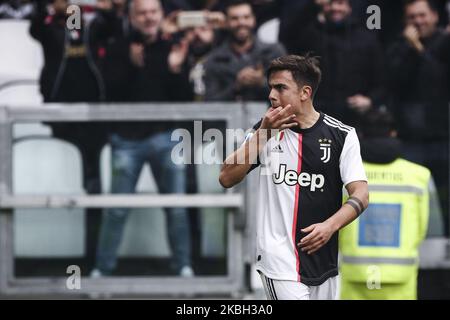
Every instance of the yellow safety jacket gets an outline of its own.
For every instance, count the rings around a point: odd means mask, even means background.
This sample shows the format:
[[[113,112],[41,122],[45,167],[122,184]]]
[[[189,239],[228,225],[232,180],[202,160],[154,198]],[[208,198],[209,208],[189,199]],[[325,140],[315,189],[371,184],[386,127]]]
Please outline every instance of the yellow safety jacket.
[[[413,277],[417,276],[418,264],[418,247],[426,235],[429,215],[429,195],[428,188],[431,176],[427,168],[402,159],[398,159],[389,164],[380,164],[364,163],[369,183],[370,201],[368,209],[356,220],[340,232],[341,273],[342,281],[347,281],[361,283],[367,283],[371,274],[375,269],[379,274],[381,284],[399,284],[407,282]]]

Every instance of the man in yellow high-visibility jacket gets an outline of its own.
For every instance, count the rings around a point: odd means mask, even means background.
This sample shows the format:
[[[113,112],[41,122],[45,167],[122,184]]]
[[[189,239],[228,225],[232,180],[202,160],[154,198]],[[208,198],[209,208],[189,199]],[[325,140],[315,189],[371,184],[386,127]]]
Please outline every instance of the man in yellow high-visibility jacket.
[[[360,218],[340,232],[341,274],[341,299],[417,299],[418,255],[418,247],[426,235],[429,217],[430,194],[434,189],[430,172],[427,168],[400,158],[401,144],[396,137],[392,117],[385,111],[374,110],[368,112],[362,121],[361,132],[361,152],[369,183],[370,205]]]

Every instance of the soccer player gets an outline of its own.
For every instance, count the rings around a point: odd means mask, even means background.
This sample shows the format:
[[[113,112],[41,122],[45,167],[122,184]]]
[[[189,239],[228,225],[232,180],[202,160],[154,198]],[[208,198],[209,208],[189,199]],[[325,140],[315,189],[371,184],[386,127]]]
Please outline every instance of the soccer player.
[[[354,128],[315,110],[313,100],[321,79],[321,73],[317,58],[309,56],[304,57],[291,55],[274,59],[268,70],[271,107],[254,129],[253,134],[248,135],[245,143],[224,161],[219,180],[223,187],[230,188],[241,182],[249,172],[258,167],[260,171],[258,196],[257,221],[257,239],[256,266],[269,299],[335,299],[337,282],[338,231],[358,217],[368,206],[368,185],[361,158],[359,142]],[[349,195],[348,201],[342,205],[344,185]]]

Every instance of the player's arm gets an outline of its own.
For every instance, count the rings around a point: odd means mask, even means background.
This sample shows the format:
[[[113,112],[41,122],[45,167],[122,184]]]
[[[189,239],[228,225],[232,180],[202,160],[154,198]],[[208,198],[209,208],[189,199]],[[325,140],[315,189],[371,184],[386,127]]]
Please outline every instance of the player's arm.
[[[346,188],[348,192],[349,196],[348,200],[346,201],[338,212],[327,220],[331,227],[334,232],[336,232],[340,230],[352,222],[362,214],[367,208],[369,204],[369,198],[368,183],[365,181],[357,181],[348,184]]]
[[[293,113],[292,107],[289,105],[284,108],[280,107],[276,108],[270,108],[263,118],[260,128],[256,130],[252,137],[226,159],[222,167],[219,179],[220,184],[225,188],[229,188],[233,187],[242,181],[246,176],[254,164],[257,163],[258,156],[262,151],[266,143],[276,131],[296,126],[295,117]]]
[[[347,201],[336,213],[323,223],[315,224],[301,230],[303,233],[310,233],[302,239],[298,245],[301,250],[311,254],[315,252],[328,242],[332,235],[346,226],[356,219],[368,207],[369,201],[369,196],[368,185],[366,181],[357,181],[348,184],[346,187],[349,197]]]
[[[349,195],[348,201],[332,216],[327,220],[321,223],[312,225],[300,231],[307,234],[298,245],[302,250],[310,254],[315,252],[328,242],[332,235],[353,221],[367,208],[369,201],[369,195],[367,179],[361,157],[359,141],[355,130],[353,129],[348,134],[345,141],[341,155],[339,164],[342,181],[346,188]]]

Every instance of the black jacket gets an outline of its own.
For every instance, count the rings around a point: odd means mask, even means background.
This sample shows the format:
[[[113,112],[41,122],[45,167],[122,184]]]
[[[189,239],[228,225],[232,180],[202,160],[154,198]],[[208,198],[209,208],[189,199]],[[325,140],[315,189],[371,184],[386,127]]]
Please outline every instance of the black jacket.
[[[175,74],[169,70],[168,59],[173,43],[170,41],[164,40],[159,37],[155,42],[151,43],[145,44],[145,66],[141,68],[133,65],[130,60],[129,53],[129,49],[132,42],[142,42],[141,37],[135,32],[131,31],[125,37],[118,39],[118,43],[115,44],[114,49],[106,52],[106,57],[113,55],[111,62],[115,62],[114,67],[117,73],[120,69],[121,74],[113,82],[107,76],[107,84],[112,85],[117,90],[121,90],[120,97],[120,102],[131,102],[135,103],[156,102],[181,102],[192,101],[193,97],[193,92],[189,80],[187,64],[183,67],[181,73]],[[114,132],[125,138],[132,139],[143,139],[156,132],[170,129],[180,124],[172,122],[141,122],[139,123],[120,123],[115,126]],[[118,95],[112,93],[108,95],[113,102],[119,102],[113,97]]]
[[[131,101],[140,102],[169,102],[192,101],[192,90],[189,81],[187,64],[184,65],[182,71],[176,75],[169,70],[168,59],[173,43],[160,38],[156,41],[145,45],[145,67],[139,68],[133,66],[131,84],[132,82],[131,95]]]
[[[169,69],[167,61],[173,42],[159,38],[153,43],[145,44],[145,67],[141,68],[133,65],[130,59],[130,47],[132,43],[144,43],[142,35],[131,27],[127,18],[110,17],[111,13],[104,13],[95,20],[98,25],[104,25],[108,28],[106,40],[99,42],[99,48],[102,54],[98,61],[106,88],[106,101],[111,102],[161,102],[188,101],[192,100],[192,91],[188,79],[187,63],[180,74],[172,74]]]
[[[403,140],[415,140],[446,139],[448,135],[448,106],[450,95],[450,36],[442,31],[437,31],[434,35],[423,41],[425,52],[421,54],[408,44],[403,37],[391,46],[388,52],[388,60],[391,91],[393,95],[393,108],[399,123],[399,133]]]
[[[30,35],[42,44],[45,62],[40,78],[40,88],[45,102],[94,102],[103,101],[105,94],[103,80],[96,64],[97,54],[96,50],[97,38],[100,34],[93,26],[83,24],[81,30],[69,30],[66,26],[66,16],[51,15],[47,12],[45,1],[37,2],[37,9],[30,26]]]
[[[130,37],[131,29],[127,17],[120,18],[112,11],[104,11],[99,16],[98,14],[94,22],[97,26],[101,26],[101,28],[96,28],[104,30],[104,38],[98,44],[99,55],[98,60],[98,64],[105,84],[106,94],[105,98],[107,102],[131,102],[131,85],[130,80],[132,76],[132,72],[133,68],[130,61],[129,56]]]

